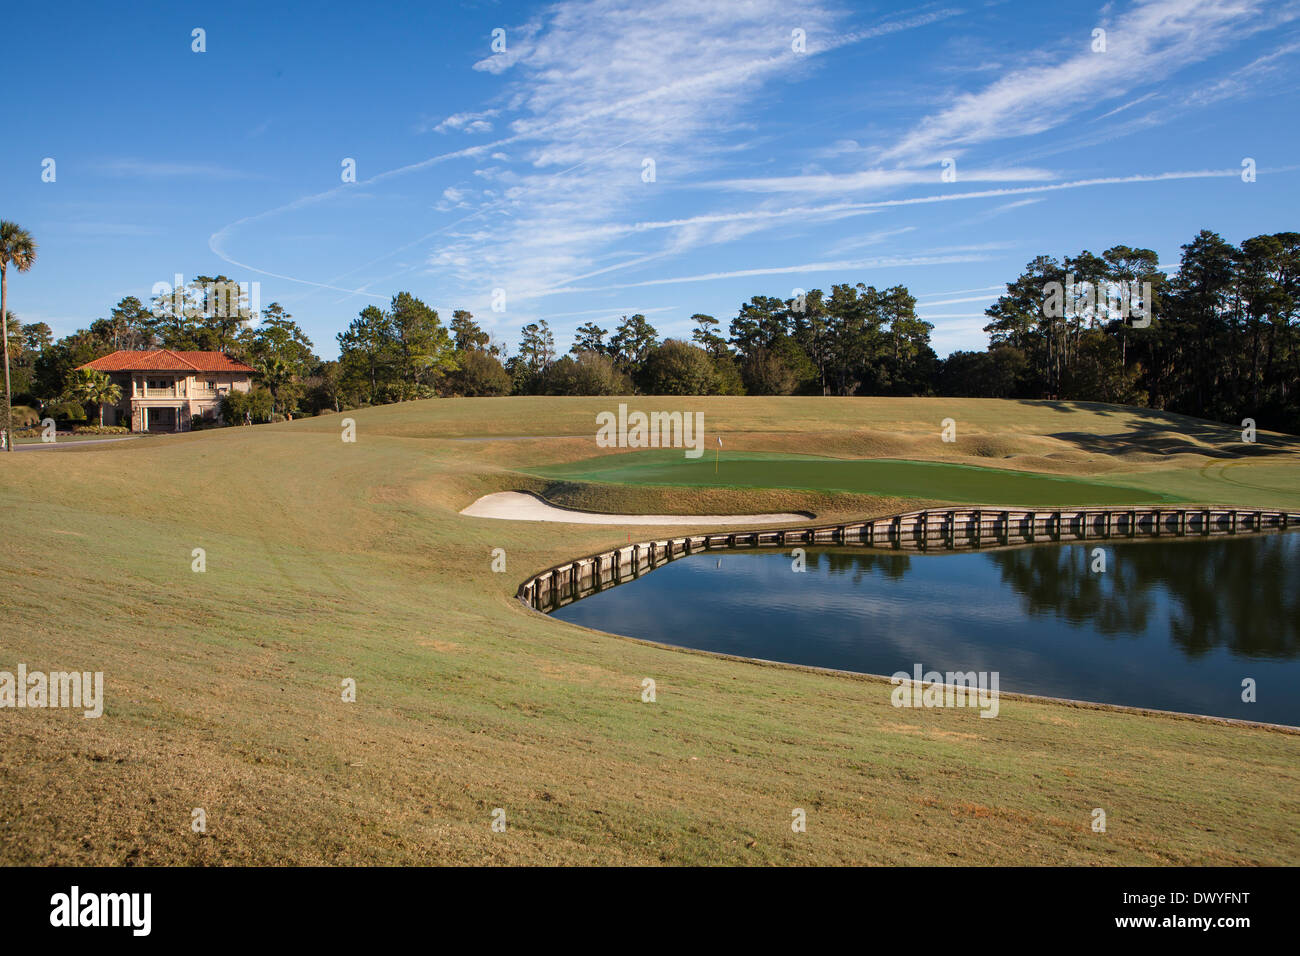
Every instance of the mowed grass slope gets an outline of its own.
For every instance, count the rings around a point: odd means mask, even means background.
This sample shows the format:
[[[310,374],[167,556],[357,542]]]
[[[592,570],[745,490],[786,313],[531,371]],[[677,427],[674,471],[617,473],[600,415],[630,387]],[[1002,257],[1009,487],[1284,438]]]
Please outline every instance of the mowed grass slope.
[[[629,529],[465,519],[456,511],[485,492],[528,487],[606,507],[818,511],[819,518],[882,513],[923,499],[890,493],[558,483],[529,473],[592,458],[598,398],[430,401],[355,412],[357,443],[339,441],[340,417],[0,458],[0,669],[103,670],[109,700],[98,721],[65,711],[0,710],[0,863],[1290,863],[1300,849],[1300,736],[1260,729],[1006,698],[995,721],[966,710],[896,710],[884,681],[719,658],[594,633],[528,612],[512,598],[520,579],[555,562],[627,540]],[[632,408],[703,409],[708,434],[724,433],[728,450],[943,461],[1094,480],[1211,503],[1300,508],[1300,442],[1274,435],[1246,448],[1232,429],[1126,409],[944,400],[633,399]],[[940,419],[958,420],[958,443],[939,442]],[[808,810],[808,833],[790,832],[792,808]],[[506,549],[508,573],[491,572],[491,550]],[[1093,807],[1107,810],[1107,833],[1090,831]],[[341,679],[356,679],[357,703],[341,702]],[[657,703],[640,702],[643,678],[656,679]],[[191,832],[192,809],[206,810],[207,834]],[[193,548],[206,549],[207,573],[191,572]],[[496,807],[506,810],[506,833],[489,828]]]

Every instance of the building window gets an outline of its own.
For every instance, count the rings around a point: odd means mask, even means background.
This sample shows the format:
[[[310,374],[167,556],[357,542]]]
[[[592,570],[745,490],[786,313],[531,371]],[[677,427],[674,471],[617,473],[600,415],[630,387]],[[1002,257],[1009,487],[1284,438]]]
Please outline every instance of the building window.
[[[215,391],[216,387],[216,383],[212,380],[208,380],[206,384],[208,391]]]

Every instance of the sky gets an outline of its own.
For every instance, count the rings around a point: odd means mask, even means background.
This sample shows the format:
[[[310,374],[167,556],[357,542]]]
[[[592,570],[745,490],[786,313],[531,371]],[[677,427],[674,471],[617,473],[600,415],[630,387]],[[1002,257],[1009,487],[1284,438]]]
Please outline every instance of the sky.
[[[1232,240],[1298,228],[1300,0],[1195,0],[835,4],[813,0],[563,0],[557,3],[148,3],[55,3],[7,9],[3,41],[10,82],[0,119],[0,216],[27,227],[40,246],[33,270],[9,275],[9,307],[23,323],[46,321],[59,336],[87,326],[128,294],[147,302],[157,283],[217,274],[259,285],[260,303],[281,302],[326,358],[338,355],[335,337],[360,310],[409,290],[444,316],[462,307],[513,351],[523,324],[547,318],[564,352],[577,325],[590,321],[612,330],[624,314],[644,313],[662,337],[688,338],[698,311],[728,323],[747,299],[849,283],[909,287],[940,355],[987,345],[984,310],[1032,258],[1126,245],[1153,248],[1170,268],[1200,228]]]

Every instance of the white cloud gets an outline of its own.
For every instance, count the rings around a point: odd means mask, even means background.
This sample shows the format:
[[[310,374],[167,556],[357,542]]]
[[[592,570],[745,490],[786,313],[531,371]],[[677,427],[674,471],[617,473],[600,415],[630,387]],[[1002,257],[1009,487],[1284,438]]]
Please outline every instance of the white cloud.
[[[1203,106],[1242,96],[1257,88],[1264,80],[1280,71],[1284,66],[1276,61],[1300,51],[1300,42],[1290,42],[1259,58],[1214,83],[1191,92],[1185,99],[1186,104],[1192,106]]]
[[[541,27],[536,23],[529,23],[518,27],[494,27],[505,32],[498,39],[504,41],[505,49],[498,52],[493,52],[483,59],[473,64],[473,70],[497,74],[501,74],[532,53],[532,40]],[[493,35],[492,42],[497,41],[498,37]]]
[[[927,117],[879,156],[883,160],[914,162],[933,159],[976,144],[1045,132],[1062,126],[1099,101],[1118,99],[1135,87],[1160,82],[1187,65],[1204,60],[1253,33],[1273,28],[1299,15],[1294,5],[1279,6],[1267,0],[1151,0],[1138,4],[1107,26],[1107,52],[1092,53],[1085,33],[1072,45],[1078,52],[1044,65],[1036,65],[1011,72],[978,92],[960,94],[950,106]]]
[[[1001,291],[1006,287],[1002,285],[994,285],[983,287],[950,291],[946,292],[917,293],[916,298],[920,299],[938,297],[947,297],[972,293],[981,292]]]
[[[510,65],[518,75],[498,99],[511,105],[514,117],[509,123],[518,191],[480,211],[487,236],[441,242],[432,263],[442,268],[453,260],[470,266],[453,271],[453,277],[469,287],[487,288],[489,281],[511,289],[547,288],[739,240],[781,223],[824,221],[868,212],[846,203],[802,207],[801,211],[750,204],[743,210],[720,209],[682,218],[637,221],[636,209],[657,203],[698,181],[733,144],[734,123],[766,84],[785,81],[817,68],[818,53],[932,24],[957,14],[952,10],[936,10],[846,29],[844,12],[824,7],[820,0],[754,0],[742,6],[675,0],[648,7],[633,0],[598,0],[552,6],[520,39],[507,29],[508,63],[489,56],[475,66],[498,73]],[[792,22],[807,31],[808,55],[795,55],[789,42]],[[607,260],[611,242],[635,238],[638,254]],[[656,183],[641,182],[642,160],[656,159]]]
[[[101,163],[98,168],[107,174],[124,177],[161,178],[183,177],[188,178],[223,179],[237,180],[255,178],[253,174],[217,164],[202,163],[137,160],[133,159],[121,159]]]
[[[867,259],[818,261],[792,265],[780,265],[661,278],[590,288],[566,287],[530,290],[522,294],[522,299],[569,292],[592,292],[711,281],[769,275],[844,273],[876,268],[943,265],[981,261],[988,257],[981,253],[1005,248],[1002,243],[989,243],[977,246],[959,247],[951,251],[935,250],[927,255],[876,257]]]
[[[825,195],[841,195],[852,192],[920,184],[938,184],[941,180],[941,169],[937,164],[931,169],[870,169],[850,173],[740,179],[727,180],[703,185],[732,190],[754,192],[818,194]],[[957,182],[994,182],[1043,181],[1056,178],[1050,170],[1032,168],[978,169],[966,170],[957,166]]]
[[[478,133],[491,131],[493,127],[491,120],[499,115],[500,111],[496,109],[491,109],[479,112],[465,112],[457,113],[447,117],[432,127],[433,131],[440,133],[455,131],[471,133]]]

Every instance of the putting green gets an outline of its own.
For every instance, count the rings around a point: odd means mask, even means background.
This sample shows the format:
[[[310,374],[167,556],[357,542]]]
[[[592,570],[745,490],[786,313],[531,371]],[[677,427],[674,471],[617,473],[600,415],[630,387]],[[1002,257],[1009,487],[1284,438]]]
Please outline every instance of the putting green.
[[[812,456],[758,453],[724,453],[716,464],[712,454],[695,460],[686,459],[680,450],[657,450],[604,456],[571,463],[530,469],[530,473],[547,478],[593,483],[741,488],[778,488],[852,493],[973,503],[1036,506],[1067,506],[1177,502],[1186,498],[1140,488],[1040,474],[946,463],[882,459],[834,459]]]

